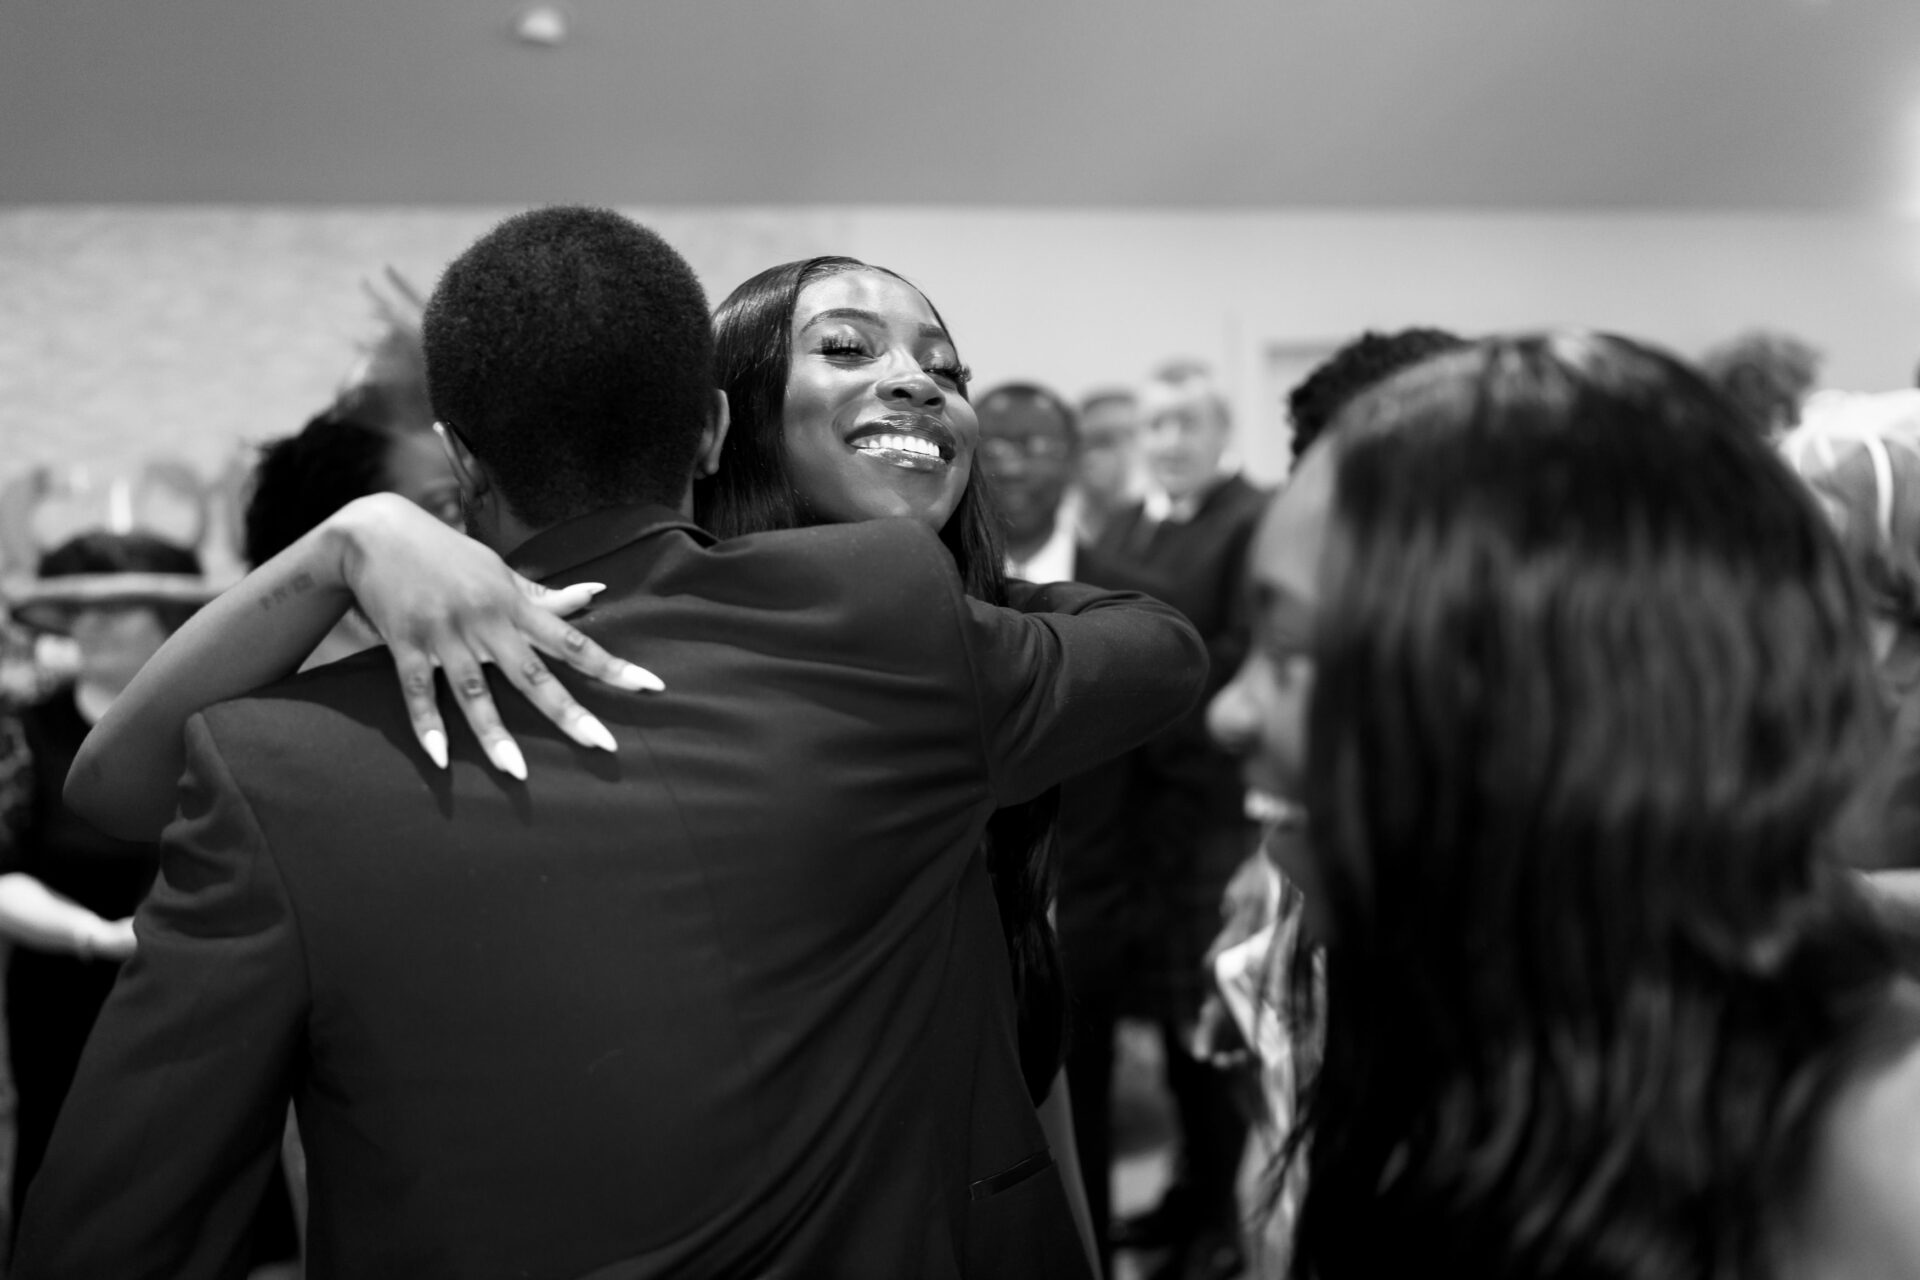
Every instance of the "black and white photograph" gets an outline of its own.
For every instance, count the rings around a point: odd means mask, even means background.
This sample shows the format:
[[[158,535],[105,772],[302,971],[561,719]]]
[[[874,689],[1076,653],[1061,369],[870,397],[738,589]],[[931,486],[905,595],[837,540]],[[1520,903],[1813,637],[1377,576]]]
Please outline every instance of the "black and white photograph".
[[[1920,1280],[1920,4],[1912,0],[700,0],[9,0],[0,30],[0,1280]]]

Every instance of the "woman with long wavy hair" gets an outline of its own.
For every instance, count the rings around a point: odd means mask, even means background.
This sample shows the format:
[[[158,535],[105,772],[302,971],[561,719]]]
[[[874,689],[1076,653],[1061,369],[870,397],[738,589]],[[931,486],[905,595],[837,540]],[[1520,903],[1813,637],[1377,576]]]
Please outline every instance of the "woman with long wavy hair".
[[[971,461],[972,440],[951,441],[969,466],[921,469],[917,457],[898,457],[874,435],[874,448],[842,448],[843,431],[809,422],[839,416],[807,394],[805,361],[829,361],[835,381],[858,389],[880,376],[868,321],[844,315],[821,324],[813,317],[828,311],[875,313],[872,298],[830,296],[815,286],[841,284],[858,293],[919,299],[940,333],[928,375],[937,395],[967,398],[968,372],[951,347],[940,312],[900,275],[846,256],[823,256],[771,267],[740,285],[715,311],[717,380],[728,399],[732,422],[716,472],[695,482],[695,520],[719,538],[855,519],[905,515],[933,525],[953,556],[968,594],[992,604],[1010,603],[1004,553],[990,491]],[[1063,980],[1048,912],[1057,876],[1051,835],[1058,791],[997,813],[988,826],[985,853],[1008,944],[1020,1014],[1019,1041],[1030,1093],[1039,1104],[1053,1088],[1062,1061],[1065,1012]],[[913,423],[901,418],[888,425],[910,433]]]
[[[1635,1279],[1920,1275],[1920,988],[1831,842],[1838,821],[1883,742],[1884,720],[1856,585],[1812,498],[1723,398],[1680,362],[1617,337],[1558,335],[1484,342],[1397,376],[1356,403],[1271,509],[1253,552],[1260,615],[1254,656],[1212,709],[1215,728],[1244,753],[1250,782],[1306,802],[1311,839],[1290,846],[1322,965],[1294,963],[1293,1010],[1325,1037],[1288,1155],[1306,1177],[1294,1242],[1294,1274],[1319,1280],[1396,1275],[1631,1277]]]

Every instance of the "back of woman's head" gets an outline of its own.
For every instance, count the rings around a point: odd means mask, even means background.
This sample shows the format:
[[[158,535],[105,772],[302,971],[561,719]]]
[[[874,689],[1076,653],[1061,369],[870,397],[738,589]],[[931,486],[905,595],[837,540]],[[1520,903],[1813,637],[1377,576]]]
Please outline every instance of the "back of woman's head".
[[[348,502],[386,488],[386,467],[393,440],[391,434],[359,419],[328,410],[310,421],[300,432],[264,445],[254,471],[243,520],[245,558],[250,565],[259,565],[299,539]]]
[[[1876,934],[1859,926],[1822,850],[1832,824],[1881,739],[1881,716],[1854,590],[1834,539],[1807,494],[1725,400],[1679,362],[1616,337],[1569,335],[1485,342],[1398,376],[1353,404],[1333,437],[1335,480],[1309,733],[1308,795],[1328,912],[1326,1057],[1311,1108],[1301,1266],[1319,1276],[1374,1274],[1422,1254],[1444,1274],[1677,1276],[1754,1275],[1763,1208],[1789,1178],[1837,1039],[1883,987],[1890,964]],[[1363,1202],[1399,1228],[1352,1233]]]

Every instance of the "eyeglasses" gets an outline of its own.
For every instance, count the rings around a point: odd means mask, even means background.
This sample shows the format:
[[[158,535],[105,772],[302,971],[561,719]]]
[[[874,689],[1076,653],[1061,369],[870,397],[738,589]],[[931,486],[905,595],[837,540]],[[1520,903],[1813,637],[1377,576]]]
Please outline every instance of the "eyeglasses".
[[[982,440],[979,447],[982,458],[987,462],[1002,464],[1018,460],[1031,461],[1060,461],[1068,457],[1072,451],[1070,441],[1058,436],[1034,434],[1014,437],[1004,436],[989,437]]]

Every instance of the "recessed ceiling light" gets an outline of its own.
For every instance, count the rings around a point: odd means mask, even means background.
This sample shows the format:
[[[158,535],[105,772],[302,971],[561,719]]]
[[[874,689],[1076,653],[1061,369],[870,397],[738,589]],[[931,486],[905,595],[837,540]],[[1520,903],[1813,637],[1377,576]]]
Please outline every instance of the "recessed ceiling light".
[[[567,38],[571,24],[570,14],[562,5],[548,3],[537,3],[524,6],[514,16],[512,27],[515,38],[524,43],[544,47],[558,46]]]

